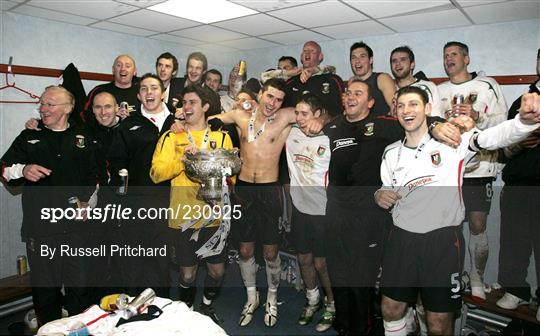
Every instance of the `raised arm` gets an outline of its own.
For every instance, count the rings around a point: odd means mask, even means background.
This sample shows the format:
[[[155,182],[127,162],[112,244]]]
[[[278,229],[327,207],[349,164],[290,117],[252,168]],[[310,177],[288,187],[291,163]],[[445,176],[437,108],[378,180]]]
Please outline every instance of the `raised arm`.
[[[232,124],[236,124],[238,119],[238,113],[246,113],[245,111],[235,110],[231,110],[231,111],[224,113],[215,115],[208,118],[209,123],[211,119],[219,119],[222,123],[227,125]]]
[[[40,126],[39,125],[40,119],[35,118],[31,118],[25,122],[25,129],[36,130],[38,131],[42,129],[38,127]]]
[[[530,133],[538,128],[540,120],[540,96],[536,93],[529,93],[523,95],[521,99],[521,107],[518,115],[512,120],[505,121],[505,122],[485,130],[480,133],[472,139],[470,146],[471,150],[488,149],[494,149],[506,147],[524,140]]]
[[[319,134],[326,124],[328,124],[332,118],[326,111],[322,111],[320,117],[310,120],[307,125],[308,132],[313,135]],[[286,120],[288,124],[295,124],[296,122],[295,108],[291,107],[286,107],[288,108],[283,108],[278,111],[286,116]]]
[[[461,135],[464,131],[468,131],[474,127],[475,125],[471,118],[463,115],[456,118],[449,122],[439,117],[435,117],[431,116],[427,117],[429,131],[432,136],[438,141],[446,144],[449,146],[456,148],[460,145],[461,141]]]
[[[391,107],[393,98],[396,91],[395,83],[389,75],[385,73],[381,73],[377,79],[377,84],[379,88],[382,92],[384,96],[386,102],[389,107]]]
[[[302,72],[302,68],[294,68],[296,69],[288,70],[283,70],[279,69],[266,71],[261,74],[261,82],[263,83],[272,78],[277,78],[281,79],[286,80],[299,74]]]

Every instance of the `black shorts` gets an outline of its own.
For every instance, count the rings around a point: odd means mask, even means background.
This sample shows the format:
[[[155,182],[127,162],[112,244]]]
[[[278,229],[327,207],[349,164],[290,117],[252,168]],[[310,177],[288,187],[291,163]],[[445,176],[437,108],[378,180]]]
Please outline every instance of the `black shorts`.
[[[480,178],[463,178],[463,198],[467,213],[473,211],[484,212],[489,213],[491,205],[492,196],[493,192],[493,177],[482,177]]]
[[[337,207],[333,209],[327,205],[327,226],[325,230],[325,234],[327,257],[327,265],[332,286],[339,287],[374,287],[377,279],[378,272],[380,267],[385,233],[385,225],[388,220],[388,214],[378,209],[361,208],[352,210]]]
[[[283,147],[279,160],[279,184],[282,185],[286,184],[290,184],[290,177],[289,173],[285,147]]]
[[[193,229],[188,229],[184,232],[180,229],[170,229],[173,233],[174,236],[172,240],[171,253],[171,258],[173,263],[182,267],[189,267],[197,265],[200,260],[203,260],[208,263],[215,264],[224,263],[226,258],[226,248],[219,254],[201,259],[196,256],[195,252],[207,242],[218,229],[220,227],[205,227],[200,230],[197,241],[191,240],[191,237],[195,230]]]
[[[253,183],[237,180],[235,188],[236,201],[240,205],[241,217],[232,224],[233,235],[240,242],[254,242],[259,241],[266,245],[273,245],[278,244],[280,240],[279,233],[279,218],[282,214],[283,201],[282,194],[282,189],[278,182],[268,183]]]
[[[312,253],[316,257],[326,257],[325,240],[325,215],[311,215],[300,212],[293,204],[291,226],[291,231],[295,248],[298,253],[303,254]]]
[[[461,308],[462,283],[461,278],[463,269],[464,253],[462,230],[460,226],[442,228],[423,234],[409,232],[394,226],[389,234],[383,255],[381,290],[384,295],[396,301],[415,303],[419,292],[426,310],[434,312],[452,312]]]

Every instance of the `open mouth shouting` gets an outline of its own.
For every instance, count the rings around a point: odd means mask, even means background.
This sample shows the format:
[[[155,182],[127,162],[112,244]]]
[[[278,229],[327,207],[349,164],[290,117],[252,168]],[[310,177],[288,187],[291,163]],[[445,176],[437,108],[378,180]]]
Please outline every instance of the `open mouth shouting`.
[[[143,104],[145,108],[148,112],[152,111],[156,111],[160,106],[161,104],[161,100],[151,95],[150,96],[146,96],[143,101]]]
[[[267,117],[271,117],[276,111],[276,109],[274,107],[267,104],[267,106],[266,104],[262,110],[263,115]]]
[[[51,116],[52,115],[48,112],[40,112],[40,116],[44,123],[46,123]]]
[[[356,75],[362,75],[363,73],[363,69],[364,69],[363,65],[359,64],[355,64],[353,68]]]
[[[194,111],[190,109],[188,110],[184,110],[184,118],[187,122],[188,121],[193,117],[194,113]]]
[[[445,69],[447,72],[451,72],[454,69],[456,68],[456,62],[452,61],[446,61],[444,67],[445,65]]]
[[[403,116],[403,122],[405,125],[409,125],[413,123],[415,121],[416,117],[415,115],[409,115],[407,116]]]
[[[349,111],[355,108],[358,104],[358,102],[354,99],[348,99],[346,102],[345,107],[347,111]]]

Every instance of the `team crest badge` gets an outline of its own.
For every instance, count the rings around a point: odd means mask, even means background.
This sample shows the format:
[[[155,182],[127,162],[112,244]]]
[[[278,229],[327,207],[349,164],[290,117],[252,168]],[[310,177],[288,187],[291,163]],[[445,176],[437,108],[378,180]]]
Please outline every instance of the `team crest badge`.
[[[434,167],[439,167],[441,164],[441,156],[439,151],[434,151],[430,153],[431,161]]]
[[[326,147],[321,145],[320,145],[317,150],[317,154],[319,157],[323,156],[326,150]]]
[[[323,94],[327,94],[330,93],[330,84],[328,83],[323,83],[322,86],[322,92]]]
[[[76,135],[76,138],[75,143],[76,147],[81,148],[85,148],[85,137],[82,135]]]
[[[212,149],[216,149],[217,145],[215,140],[210,140],[209,145],[210,143],[210,148]]]
[[[374,123],[372,122],[365,124],[365,131],[364,135],[367,136],[372,136],[374,133]]]

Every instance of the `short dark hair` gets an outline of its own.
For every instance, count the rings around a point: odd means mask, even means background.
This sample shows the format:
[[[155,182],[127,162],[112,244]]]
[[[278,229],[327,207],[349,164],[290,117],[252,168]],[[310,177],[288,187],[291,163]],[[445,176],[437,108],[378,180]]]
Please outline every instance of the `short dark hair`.
[[[366,81],[359,78],[352,78],[352,79],[348,81],[348,86],[349,86],[354,83],[362,83],[366,85],[367,87],[368,100],[374,99],[373,96],[372,91],[373,93],[373,89],[370,84]]]
[[[364,48],[368,53],[369,58],[372,58],[373,56],[373,51],[367,44],[362,41],[361,41],[353,44],[350,48],[350,52],[349,59],[351,56],[353,51],[360,48]]]
[[[408,94],[416,94],[420,96],[425,106],[429,102],[429,98],[427,92],[421,88],[414,86],[409,85],[398,90],[397,92],[397,96],[396,100],[403,95]]]
[[[284,80],[283,79],[275,78],[271,78],[266,81],[261,88],[262,92],[268,91],[269,87],[272,87],[276,89],[285,93],[286,95],[286,90],[287,88]]]
[[[257,94],[252,91],[246,88],[244,88],[237,93],[235,98],[239,96],[242,93],[249,95],[251,99],[257,101]]]
[[[209,108],[205,115],[205,119],[212,115],[217,114],[216,111],[221,112],[221,106],[219,101],[219,97],[214,91],[207,87],[203,87],[199,85],[195,85],[191,84],[193,85],[189,85],[183,89],[181,94],[183,99],[185,94],[191,93],[195,93],[201,100],[201,105],[209,104]]]
[[[165,87],[162,80],[160,79],[158,75],[150,73],[147,73],[141,77],[137,83],[138,87],[137,91],[139,91],[140,87],[140,83],[144,80],[148,78],[152,78],[157,80],[159,82],[162,92],[165,92]]]
[[[186,73],[189,63],[189,61],[192,59],[200,61],[203,63],[203,71],[204,73],[207,69],[208,64],[206,56],[201,52],[192,52],[188,57],[186,63]]]
[[[410,61],[411,63],[415,61],[415,56],[411,48],[410,47],[405,45],[406,46],[400,46],[392,50],[390,57],[390,62],[394,53],[401,52],[407,53]]]
[[[261,89],[261,82],[256,78],[249,78],[246,83],[245,82],[244,88],[251,91],[251,92],[258,93]]]
[[[174,72],[178,70],[178,61],[176,57],[172,54],[169,52],[164,52],[166,53],[162,53],[156,60],[156,69],[158,65],[160,59],[167,59],[172,60],[173,64],[173,72]]]
[[[216,69],[209,69],[204,75],[204,82],[207,78],[208,74],[211,74],[218,75],[220,79],[219,82],[221,85],[222,83],[223,77],[221,73],[221,72]]]
[[[469,54],[469,49],[467,45],[461,42],[455,41],[450,41],[445,44],[443,50],[447,49],[449,47],[454,46],[459,47],[461,51],[464,56],[468,56]]]
[[[294,57],[290,56],[283,56],[279,58],[278,63],[284,61],[288,61],[295,67],[299,66],[297,61]]]
[[[296,104],[304,103],[308,105],[313,113],[314,113],[318,110],[320,110],[322,114],[324,111],[323,105],[320,99],[317,95],[308,92],[300,96]]]

